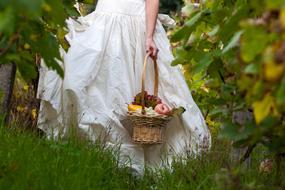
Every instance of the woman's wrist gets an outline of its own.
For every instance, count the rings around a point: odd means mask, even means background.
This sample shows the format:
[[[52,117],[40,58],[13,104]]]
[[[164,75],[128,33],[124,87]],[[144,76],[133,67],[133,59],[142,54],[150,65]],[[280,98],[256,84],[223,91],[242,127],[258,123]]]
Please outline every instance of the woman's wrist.
[[[150,36],[146,38],[146,41],[149,42],[153,41],[153,36]]]

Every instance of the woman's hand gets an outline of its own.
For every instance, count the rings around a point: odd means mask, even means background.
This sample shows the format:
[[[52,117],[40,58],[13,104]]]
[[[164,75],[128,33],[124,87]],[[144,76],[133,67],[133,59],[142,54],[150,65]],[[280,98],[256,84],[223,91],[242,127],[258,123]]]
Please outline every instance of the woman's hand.
[[[149,53],[151,58],[155,60],[157,59],[157,56],[159,51],[153,39],[152,38],[148,38],[146,41],[146,49],[147,53]]]
[[[157,59],[158,49],[153,39],[154,34],[157,20],[159,5],[159,0],[146,0],[146,39],[146,49],[148,53],[150,53],[151,58],[153,59]]]

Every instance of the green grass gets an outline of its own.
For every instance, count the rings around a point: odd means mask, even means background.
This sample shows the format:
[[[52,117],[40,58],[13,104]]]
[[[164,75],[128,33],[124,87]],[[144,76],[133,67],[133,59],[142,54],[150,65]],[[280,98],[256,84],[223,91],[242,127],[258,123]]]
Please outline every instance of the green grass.
[[[247,168],[243,166],[235,167],[229,158],[229,147],[228,143],[216,143],[210,153],[201,156],[194,159],[189,159],[186,163],[176,162],[173,167],[173,171],[161,171],[157,173],[148,173],[141,179],[134,178],[126,168],[119,168],[116,160],[114,159],[110,150],[104,150],[98,145],[92,145],[86,141],[73,139],[56,142],[48,140],[39,137],[33,133],[21,130],[9,129],[2,127],[0,130],[0,190],[45,189],[49,190],[66,189],[154,189],[201,189],[205,190],[212,189],[285,189],[285,183],[281,180],[285,178],[284,171],[284,160],[282,164],[283,169],[281,174],[277,177],[274,169],[270,175],[258,172],[259,162],[266,157],[260,153],[262,150],[256,150],[253,155],[251,167]]]

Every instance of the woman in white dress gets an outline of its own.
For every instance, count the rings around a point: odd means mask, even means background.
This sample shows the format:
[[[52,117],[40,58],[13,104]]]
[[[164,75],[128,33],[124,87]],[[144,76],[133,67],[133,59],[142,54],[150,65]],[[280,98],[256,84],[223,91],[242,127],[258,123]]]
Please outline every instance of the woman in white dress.
[[[173,59],[169,41],[160,20],[157,20],[159,0],[99,0],[95,11],[84,17],[80,17],[77,21],[71,19],[67,20],[69,32],[66,37],[70,44],[69,52],[62,51],[63,62],[59,62],[66,73],[63,80],[53,71],[47,69],[43,61],[40,70],[40,77],[38,93],[38,98],[42,99],[38,121],[38,127],[47,133],[47,137],[57,139],[65,136],[73,129],[93,141],[103,138],[105,143],[110,147],[120,145],[119,164],[128,165],[142,174],[145,166],[156,168],[171,166],[173,156],[185,156],[189,154],[195,154],[211,144],[211,136],[199,109],[193,100],[180,68],[170,66]],[[134,97],[141,89],[141,72],[146,51],[150,53],[153,59],[157,59],[159,70],[159,84],[158,95],[162,101],[171,107],[183,106],[186,110],[182,115],[171,120],[166,128],[165,143],[160,145],[153,145],[145,148],[132,142],[129,132],[130,122],[126,119],[127,107],[126,103],[131,103]],[[146,90],[152,94],[154,75],[153,66],[148,66],[146,81]]]

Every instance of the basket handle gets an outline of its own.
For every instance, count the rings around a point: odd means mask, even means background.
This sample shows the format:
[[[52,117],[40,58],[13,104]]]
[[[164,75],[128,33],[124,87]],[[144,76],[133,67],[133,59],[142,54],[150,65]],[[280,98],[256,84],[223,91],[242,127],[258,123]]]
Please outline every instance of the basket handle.
[[[147,53],[144,59],[144,63],[142,75],[142,89],[141,93],[142,107],[142,113],[144,116],[146,112],[145,111],[145,98],[144,94],[145,88],[146,69],[148,60],[149,57],[150,59],[150,53]],[[153,60],[155,76],[154,87],[154,96],[157,96],[158,94],[158,79],[159,81],[158,66],[157,62],[154,58]]]

